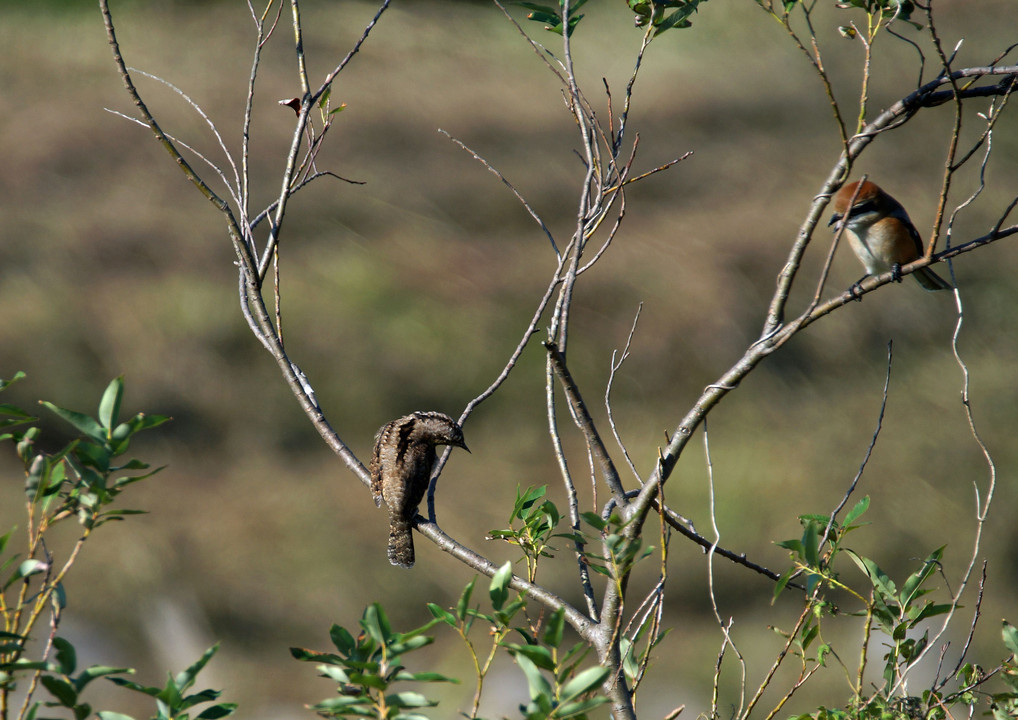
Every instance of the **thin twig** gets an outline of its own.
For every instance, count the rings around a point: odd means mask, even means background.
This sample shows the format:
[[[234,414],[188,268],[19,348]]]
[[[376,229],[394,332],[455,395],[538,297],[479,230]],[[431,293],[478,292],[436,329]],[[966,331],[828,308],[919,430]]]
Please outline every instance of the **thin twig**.
[[[705,418],[703,425],[703,440],[707,471],[709,516],[714,536],[714,540],[707,555],[708,579],[708,594],[715,619],[722,633],[725,643],[732,648],[738,660],[740,670],[739,701],[738,707],[733,713],[733,717],[741,717],[746,701],[747,668],[745,658],[732,638],[730,631],[734,621],[730,616],[727,623],[721,618],[714,586],[714,566],[713,562],[715,551],[720,543],[721,536],[716,517],[716,503],[713,462],[710,450],[708,426]],[[724,654],[720,654],[716,673],[720,673],[720,661]]]
[[[500,179],[520,202],[546,235],[557,257],[561,259],[561,254],[557,246],[552,233],[543,219],[517,189],[505,176],[478,153],[439,127],[438,132],[444,135],[479,162],[490,172]]]
[[[882,425],[886,409],[889,391],[893,354],[893,341],[889,340],[887,344],[887,355],[885,377],[882,393],[881,403],[875,429],[869,444],[866,449],[862,463],[840,502],[832,511],[823,535],[817,547],[822,548],[827,541],[834,526],[837,516],[843,509],[854,492],[869,462],[882,429]]]
[[[610,367],[609,377],[606,386],[604,398],[608,422],[614,437],[631,471],[639,483],[641,478],[618,431],[614,418],[610,396],[616,373],[628,357],[643,305],[641,301],[638,307],[624,347],[616,363],[617,351],[613,351]]]
[[[158,76],[136,68],[129,68],[134,72],[161,83],[169,88],[192,107],[206,123],[216,139],[224,155],[232,168],[234,177],[234,184],[225,183],[235,201],[239,203],[239,194],[241,185],[240,174],[232,156],[215,124],[198,104],[177,86]],[[222,172],[218,173],[223,176]]]
[[[565,364],[565,360],[554,343],[547,341],[543,343],[548,353],[553,368],[562,385],[587,444],[602,475],[603,480],[610,490],[617,504],[621,506],[627,505],[626,493],[614,464],[591,418],[577,386]]]

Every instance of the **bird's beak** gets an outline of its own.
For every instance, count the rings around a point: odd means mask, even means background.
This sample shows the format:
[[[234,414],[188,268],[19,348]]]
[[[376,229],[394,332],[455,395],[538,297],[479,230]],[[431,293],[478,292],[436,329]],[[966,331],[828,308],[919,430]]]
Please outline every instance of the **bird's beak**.
[[[828,223],[828,227],[832,227],[837,223],[843,218],[843,214],[838,213],[834,213],[830,218]]]
[[[465,450],[469,453],[471,452],[465,443],[466,442],[462,442],[455,444],[459,447],[460,447]]]

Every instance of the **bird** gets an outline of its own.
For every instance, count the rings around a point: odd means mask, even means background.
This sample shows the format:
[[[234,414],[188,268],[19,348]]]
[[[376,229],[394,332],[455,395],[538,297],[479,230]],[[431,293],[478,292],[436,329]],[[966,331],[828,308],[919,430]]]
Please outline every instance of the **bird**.
[[[413,519],[430,483],[431,472],[436,458],[436,445],[446,445],[460,447],[468,451],[460,425],[443,412],[417,411],[383,425],[376,434],[370,466],[371,489],[376,505],[380,507],[384,503],[388,511],[390,527],[388,545],[388,559],[393,566],[411,568],[416,563],[411,527]]]
[[[900,203],[874,183],[867,180],[846,184],[834,196],[832,202],[834,212],[827,225],[834,226],[844,219],[844,228],[850,245],[869,275],[876,275],[891,270],[895,280],[901,282],[900,267],[919,259],[926,254],[923,241],[904,208]],[[912,273],[917,282],[927,291],[950,290],[954,287],[928,267],[922,267]]]

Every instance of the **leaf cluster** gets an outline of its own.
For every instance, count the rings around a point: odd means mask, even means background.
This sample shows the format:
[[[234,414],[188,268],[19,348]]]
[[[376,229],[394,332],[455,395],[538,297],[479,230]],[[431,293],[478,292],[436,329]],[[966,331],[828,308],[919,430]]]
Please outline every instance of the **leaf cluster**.
[[[0,441],[12,440],[26,469],[25,491],[32,510],[44,516],[47,527],[74,514],[88,529],[139,512],[134,510],[104,510],[127,486],[155,475],[163,468],[150,469],[148,464],[136,459],[115,465],[115,460],[126,453],[134,434],[163,425],[170,417],[138,413],[121,423],[119,417],[124,391],[123,377],[117,377],[109,384],[101,398],[96,418],[46,401],[39,402],[81,434],[57,452],[49,453],[37,450],[41,429],[34,425],[23,431],[14,430],[0,434]],[[4,403],[0,410],[0,429],[33,422],[38,419],[18,408]],[[19,373],[14,380],[24,376]]]
[[[25,467],[28,548],[25,560],[17,553],[4,557],[15,530],[0,536],[0,619],[0,717],[7,719],[11,694],[23,683],[27,689],[18,720],[35,720],[41,708],[64,708],[77,720],[83,720],[93,714],[93,707],[81,697],[92,680],[104,677],[120,686],[151,696],[156,702],[155,720],[190,720],[190,710],[196,705],[216,701],[220,691],[209,690],[186,694],[217,649],[213,647],[184,672],[170,677],[163,688],[144,686],[120,676],[135,672],[128,668],[95,665],[77,672],[77,653],[71,641],[57,634],[67,602],[63,581],[93,530],[106,523],[141,511],[106,509],[127,487],[157,473],[145,463],[134,459],[118,464],[136,433],[162,425],[170,418],[139,413],[121,422],[119,418],[124,395],[123,378],[117,377],[107,386],[94,417],[44,401],[40,404],[71,425],[81,434],[55,453],[39,451],[40,428],[33,424],[38,418],[11,404],[0,404],[0,441],[11,440]],[[58,565],[46,539],[49,529],[67,517],[77,517],[84,529],[62,566]],[[26,657],[27,648],[48,611],[49,636],[38,659]],[[215,703],[198,713],[195,720],[217,720],[231,714],[237,705],[230,703]],[[106,710],[95,713],[101,720],[133,720],[127,716]],[[53,700],[34,701],[35,690],[40,684]],[[0,390],[25,377],[20,372],[9,381],[0,380]],[[16,564],[9,576],[4,575]]]
[[[780,580],[775,598],[794,576],[806,579],[807,607],[794,634],[785,635],[804,665],[826,666],[828,657],[840,658],[834,648],[823,640],[823,620],[841,612],[827,594],[834,589],[846,591],[863,605],[850,614],[864,618],[862,650],[854,697],[845,710],[821,707],[814,713],[797,716],[796,720],[839,720],[853,718],[896,720],[918,717],[941,720],[952,716],[951,707],[962,704],[970,716],[981,694],[988,699],[991,713],[998,718],[1013,717],[1018,705],[1018,669],[1014,666],[1018,647],[1018,631],[1004,620],[1003,640],[1012,657],[990,674],[977,665],[959,662],[958,668],[946,679],[937,679],[919,695],[911,695],[905,691],[903,680],[908,668],[922,657],[930,642],[929,630],[923,627],[926,620],[952,612],[956,605],[936,602],[926,597],[937,590],[928,584],[941,565],[945,546],[932,551],[900,586],[874,561],[842,545],[846,536],[864,525],[856,522],[869,506],[869,497],[861,499],[846,516],[843,525],[825,515],[801,515],[802,536],[777,543],[790,551],[793,564]],[[875,629],[884,637],[882,684],[870,690],[862,685]],[[840,555],[845,554],[864,575],[868,586],[854,589],[833,566]],[[999,674],[1008,687],[1004,692],[992,694],[978,690],[993,674]]]
[[[493,610],[487,614],[471,604],[476,578],[466,586],[455,607],[447,610],[433,603],[427,605],[434,617],[457,631],[467,644],[479,671],[481,667],[469,636],[476,620],[484,621],[494,639],[492,653],[501,648],[509,653],[523,673],[528,683],[529,703],[519,706],[526,720],[546,720],[571,718],[585,720],[587,712],[607,702],[597,691],[611,671],[602,665],[580,669],[591,648],[582,640],[567,647],[564,642],[566,627],[564,607],[553,611],[537,623],[530,622],[526,615],[527,602],[523,594],[511,599],[509,585],[512,579],[512,564],[507,562],[495,573],[490,582],[488,594]],[[519,642],[510,642],[505,639],[511,634],[518,636]]]
[[[188,694],[188,690],[195,684],[198,675],[219,649],[218,643],[206,651],[195,663],[176,675],[168,674],[167,681],[163,687],[147,686],[119,677],[109,677],[110,681],[118,685],[151,697],[155,700],[157,711],[152,720],[189,720],[191,716],[189,711],[198,704],[214,703],[195,716],[195,720],[216,720],[231,715],[237,707],[237,703],[215,702],[221,696],[221,691],[208,689]],[[98,712],[99,720],[134,720],[129,716],[112,712]]]
[[[641,28],[648,27],[654,29],[654,36],[674,28],[684,29],[691,27],[690,16],[698,10],[699,5],[708,0],[625,0],[634,14],[634,25]],[[528,19],[545,25],[546,30],[562,36],[564,28],[570,37],[584,15],[577,12],[588,0],[576,0],[572,2],[560,0],[557,7],[528,1],[522,1],[515,3],[532,11],[527,15]]]
[[[53,661],[33,660],[22,657],[27,636],[9,632],[0,631],[0,657],[17,656],[13,661],[0,662],[0,686],[5,690],[14,690],[19,677],[27,676],[32,673],[39,673],[39,679],[44,688],[53,696],[54,700],[34,703],[27,709],[26,720],[34,720],[40,707],[56,708],[61,707],[70,710],[75,720],[83,720],[92,713],[92,707],[80,697],[86,686],[96,678],[133,671],[128,669],[103,666],[92,666],[74,675],[77,665],[76,651],[71,642],[60,636],[53,637],[52,643],[55,653]]]
[[[426,717],[418,709],[438,704],[417,691],[393,691],[392,686],[399,682],[427,683],[459,681],[434,672],[409,672],[402,663],[402,656],[431,644],[435,638],[424,634],[438,619],[405,633],[395,633],[380,603],[374,603],[365,609],[360,622],[361,631],[355,636],[343,627],[333,624],[329,635],[337,652],[319,652],[303,648],[291,648],[292,657],[302,661],[319,663],[317,668],[323,675],[337,682],[339,693],[310,707],[323,717],[356,717],[392,720],[419,720]]]
[[[648,26],[653,27],[655,36],[672,28],[685,29],[691,27],[690,16],[698,10],[699,4],[708,0],[627,0],[629,7],[635,14],[634,23],[636,27],[644,27]]]
[[[556,549],[549,544],[553,537],[569,537],[569,535],[553,534],[561,519],[561,515],[556,505],[550,500],[545,499],[547,485],[537,487],[530,487],[523,491],[518,487],[513,508],[509,516],[507,528],[489,531],[489,538],[502,540],[519,547],[522,551],[528,567],[528,578],[532,583],[536,577],[537,565],[541,557],[553,557],[552,552]]]

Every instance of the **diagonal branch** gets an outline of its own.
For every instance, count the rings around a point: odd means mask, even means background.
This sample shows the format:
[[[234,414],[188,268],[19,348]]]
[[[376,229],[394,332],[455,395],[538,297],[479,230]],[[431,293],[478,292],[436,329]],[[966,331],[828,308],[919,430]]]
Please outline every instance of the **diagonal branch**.
[[[792,284],[800,266],[802,258],[823,212],[833,194],[847,179],[853,162],[876,136],[884,132],[901,126],[922,109],[934,107],[957,98],[961,100],[982,97],[1004,96],[1010,93],[1018,82],[1018,65],[973,67],[961,69],[935,79],[892,105],[853,137],[830,173],[821,190],[815,197],[806,218],[800,228],[788,258],[778,277],[777,288],[771,302],[761,338],[766,338],[782,325]],[[967,85],[956,90],[939,90],[943,86],[961,79],[976,80],[987,76],[1004,76],[1000,82],[991,85],[977,86]]]
[[[606,484],[612,493],[614,501],[623,508],[628,502],[625,490],[622,485],[619,475],[586,407],[579,390],[567,368],[564,359],[555,343],[545,340],[544,345],[547,350],[553,368],[563,387],[566,396],[573,410],[579,427],[582,433]]]
[[[585,639],[589,641],[597,626],[589,617],[556,594],[519,576],[513,574],[510,586],[552,610],[563,610],[566,621]],[[441,549],[474,570],[489,577],[493,577],[499,567],[486,558],[460,543],[448,535],[435,523],[428,521],[418,514],[416,529]]]
[[[641,525],[653,504],[657,485],[667,480],[687,443],[708,413],[723,399],[765,358],[818,319],[897,279],[892,271],[876,276],[867,277],[855,286],[854,292],[848,291],[828,300],[752,344],[738,361],[715,382],[707,387],[696,402],[679,423],[659,461],[628,509],[629,513],[637,518],[637,526]],[[927,258],[922,258],[901,268],[902,276],[937,262],[963,254],[1018,233],[1018,223],[1005,228],[995,229],[985,235]]]

